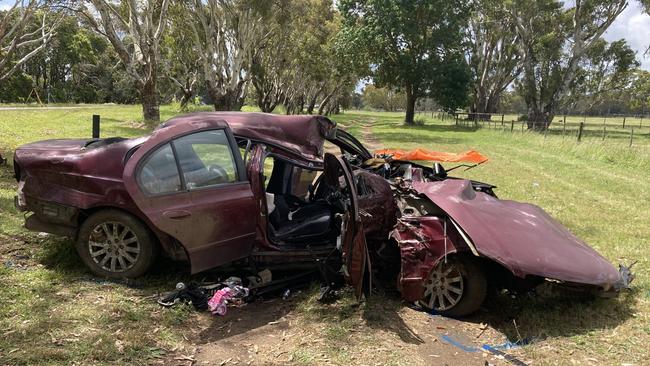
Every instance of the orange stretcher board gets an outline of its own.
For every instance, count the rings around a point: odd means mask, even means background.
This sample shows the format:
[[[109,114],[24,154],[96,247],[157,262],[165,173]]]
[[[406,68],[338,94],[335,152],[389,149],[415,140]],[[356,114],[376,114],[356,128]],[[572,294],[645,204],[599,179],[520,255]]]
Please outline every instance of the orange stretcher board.
[[[398,160],[419,160],[445,162],[462,162],[483,163],[489,159],[475,150],[471,150],[461,153],[450,153],[431,151],[419,148],[417,149],[408,151],[396,149],[384,149],[375,151],[375,154],[386,155],[392,155],[392,158]]]

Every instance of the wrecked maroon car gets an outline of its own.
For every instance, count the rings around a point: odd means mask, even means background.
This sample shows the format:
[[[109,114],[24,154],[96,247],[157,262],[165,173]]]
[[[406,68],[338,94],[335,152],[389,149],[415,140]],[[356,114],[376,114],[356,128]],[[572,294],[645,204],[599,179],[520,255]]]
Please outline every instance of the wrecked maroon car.
[[[159,253],[178,260],[189,260],[192,274],[231,263],[268,268],[303,269],[329,263],[354,287],[358,296],[369,292],[373,281],[395,282],[404,299],[443,314],[461,317],[479,308],[489,287],[523,290],[548,282],[574,289],[603,294],[616,294],[630,279],[537,206],[496,198],[493,185],[450,177],[438,162],[432,167],[385,157],[374,157],[359,141],[322,116],[285,116],[257,113],[192,113],[163,122],[150,136],[131,139],[117,138],[40,141],[22,146],[15,152],[15,176],[18,182],[17,209],[30,212],[24,225],[29,229],[73,238],[82,261],[97,275],[116,278],[140,276],[147,271]]]

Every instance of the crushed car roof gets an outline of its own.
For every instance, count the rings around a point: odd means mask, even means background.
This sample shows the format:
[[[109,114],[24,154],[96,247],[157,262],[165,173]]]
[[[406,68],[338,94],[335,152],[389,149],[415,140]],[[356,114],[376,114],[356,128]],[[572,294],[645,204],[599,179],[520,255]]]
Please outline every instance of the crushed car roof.
[[[168,127],[180,124],[213,121],[224,121],[230,128],[235,136],[256,141],[260,141],[281,148],[310,160],[322,160],[324,140],[336,136],[336,123],[323,116],[311,115],[282,115],[253,112],[200,112],[173,118],[161,124],[157,129]]]

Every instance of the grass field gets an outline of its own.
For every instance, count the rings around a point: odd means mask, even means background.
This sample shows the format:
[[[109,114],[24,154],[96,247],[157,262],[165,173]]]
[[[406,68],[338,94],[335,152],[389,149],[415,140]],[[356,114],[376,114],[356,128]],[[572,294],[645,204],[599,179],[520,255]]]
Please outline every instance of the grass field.
[[[542,301],[534,298],[524,298],[490,305],[494,311],[483,320],[511,339],[530,338],[534,343],[512,352],[536,364],[648,364],[650,337],[650,207],[650,155],[646,148],[604,143],[596,138],[578,143],[560,136],[525,133],[512,134],[496,129],[460,127],[422,116],[423,126],[403,127],[400,113],[354,112],[331,117],[356,136],[388,148],[425,148],[453,152],[475,149],[490,157],[487,163],[461,175],[497,185],[499,197],[531,202],[540,205],[614,263],[639,261],[634,268],[637,277],[632,290],[616,299],[591,302]],[[0,333],[0,364],[138,364],[167,360],[170,355],[182,355],[192,347],[192,329],[198,316],[186,306],[162,310],[154,301],[159,292],[169,290],[178,281],[190,279],[184,267],[166,262],[160,264],[143,280],[128,284],[100,281],[86,272],[71,245],[66,240],[27,232],[21,228],[23,217],[12,208],[15,188],[11,167],[0,166]],[[40,139],[89,136],[91,114],[102,114],[102,135],[138,136],[153,128],[142,123],[138,106],[98,106],[95,110],[0,111],[0,153],[11,161],[11,152],[21,144]],[[314,303],[312,293],[306,293],[296,311],[307,321],[326,321],[324,336],[345,343],[350,329],[370,320],[359,316],[346,298],[338,311]],[[335,364],[350,364],[353,357],[337,348],[308,349],[304,347],[291,354],[296,363],[314,363],[314,352],[327,355]],[[408,357],[397,352],[388,356],[384,364],[408,364]],[[369,334],[360,344],[370,347],[383,333]],[[177,113],[172,107],[162,107],[163,120]]]

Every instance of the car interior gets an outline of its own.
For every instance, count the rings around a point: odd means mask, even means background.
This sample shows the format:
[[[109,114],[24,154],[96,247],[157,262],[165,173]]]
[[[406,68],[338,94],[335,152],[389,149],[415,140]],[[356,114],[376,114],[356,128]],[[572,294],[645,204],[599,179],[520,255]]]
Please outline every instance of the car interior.
[[[323,172],[299,167],[277,157],[270,156],[266,158],[265,167],[269,165],[268,159],[272,159],[272,167],[270,176],[266,184],[266,202],[268,211],[268,231],[270,241],[282,248],[292,249],[297,248],[303,248],[307,245],[313,246],[334,246],[341,230],[342,215],[345,211],[348,199],[345,193],[345,184],[338,169],[331,169]]]

